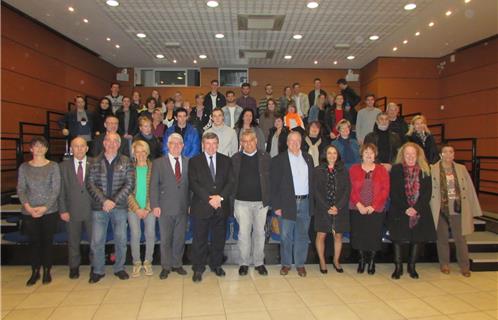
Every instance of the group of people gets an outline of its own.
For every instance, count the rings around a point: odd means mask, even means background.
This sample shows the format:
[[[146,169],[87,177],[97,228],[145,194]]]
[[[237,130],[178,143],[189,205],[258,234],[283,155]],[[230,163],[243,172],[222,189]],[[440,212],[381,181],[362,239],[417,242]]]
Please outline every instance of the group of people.
[[[219,93],[217,80],[211,82],[212,91],[205,96],[196,94],[196,105],[193,109],[178,95],[157,106],[158,97],[147,98],[146,108],[140,107],[139,98],[134,93],[133,100],[119,95],[119,86],[113,83],[110,97],[102,99],[98,116],[92,121],[81,96],[75,98],[76,109],[68,113],[62,122],[64,134],[70,136],[72,157],[58,164],[45,158],[49,143],[42,137],[34,137],[31,143],[32,159],[19,167],[18,193],[22,206],[24,231],[30,237],[32,274],[26,285],[36,284],[43,266],[43,283],[51,282],[52,242],[59,217],[68,224],[69,278],[78,278],[81,260],[80,245],[83,229],[89,236],[91,269],[89,283],[98,282],[105,274],[105,249],[110,221],[115,250],[114,275],[123,280],[130,278],[125,269],[128,225],[133,264],[131,276],[153,275],[152,267],[156,222],[160,230],[161,279],[166,279],[171,271],[186,276],[183,261],[187,223],[190,214],[193,232],[191,257],[194,283],[201,281],[207,265],[218,276],[224,276],[223,263],[227,217],[233,214],[238,223],[239,275],[247,275],[251,265],[263,276],[268,274],[264,261],[265,229],[268,213],[274,214],[279,221],[281,274],[286,276],[294,265],[299,276],[305,277],[311,229],[316,233],[315,243],[322,273],[327,273],[325,242],[328,234],[332,235],[334,248],[333,265],[336,272],[343,272],[340,262],[343,233],[350,232],[352,246],[359,254],[358,273],[375,274],[375,255],[381,248],[385,226],[393,243],[395,269],[391,277],[398,279],[403,275],[402,248],[404,243],[409,243],[408,275],[419,278],[415,267],[420,248],[426,242],[436,240],[442,273],[449,273],[449,229],[455,241],[461,274],[470,276],[468,253],[465,237],[473,231],[473,217],[481,214],[478,200],[467,169],[454,161],[455,148],[446,144],[439,152],[423,116],[414,116],[409,127],[400,116],[397,105],[390,102],[385,113],[375,107],[375,95],[365,96],[365,107],[357,112],[355,108],[360,99],[343,78],[337,81],[342,93],[332,96],[322,90],[320,78],[314,80],[315,89],[307,95],[300,93],[298,82],[286,88],[284,97],[273,100],[271,84],[265,87],[266,95],[258,104],[250,95],[250,85],[246,83],[241,86],[242,96],[236,99],[234,91]],[[142,221],[145,241],[145,257],[141,258],[140,245]],[[103,116],[101,128],[96,119]]]

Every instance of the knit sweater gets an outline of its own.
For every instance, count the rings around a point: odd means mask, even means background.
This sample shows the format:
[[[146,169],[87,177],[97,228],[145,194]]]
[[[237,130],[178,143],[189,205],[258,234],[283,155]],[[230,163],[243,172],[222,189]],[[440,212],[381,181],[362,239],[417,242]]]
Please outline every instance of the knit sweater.
[[[210,132],[214,133],[218,136],[219,140],[218,152],[227,156],[230,157],[235,154],[238,150],[238,139],[235,130],[231,128],[224,124],[222,126],[218,127],[213,126],[205,131],[205,133]]]

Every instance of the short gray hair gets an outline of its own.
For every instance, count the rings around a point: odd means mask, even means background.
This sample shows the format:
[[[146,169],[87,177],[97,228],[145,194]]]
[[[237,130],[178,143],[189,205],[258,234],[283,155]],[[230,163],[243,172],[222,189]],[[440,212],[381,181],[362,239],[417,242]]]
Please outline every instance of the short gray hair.
[[[219,138],[217,134],[213,132],[205,132],[202,138],[203,143],[205,140],[212,139],[216,139],[218,143],[219,142]]]
[[[295,136],[294,135],[298,136],[301,141],[302,141],[302,136],[300,132],[296,131],[290,131],[290,132],[287,137],[287,143],[290,140],[291,136]]]
[[[183,138],[181,135],[175,132],[176,133],[172,133],[168,138],[167,142],[168,144],[172,141],[171,140],[175,139],[179,141],[183,144],[184,143]]]

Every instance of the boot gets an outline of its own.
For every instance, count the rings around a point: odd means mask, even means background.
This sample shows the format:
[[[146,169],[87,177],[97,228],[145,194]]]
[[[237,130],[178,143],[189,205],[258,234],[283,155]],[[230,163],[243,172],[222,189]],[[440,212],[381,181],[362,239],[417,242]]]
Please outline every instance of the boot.
[[[375,259],[376,251],[371,251],[368,263],[368,274],[371,275],[375,274]]]
[[[32,274],[26,283],[26,286],[31,286],[35,284],[40,278],[40,267],[32,267]]]
[[[419,244],[417,243],[414,243],[410,244],[410,253],[407,268],[407,270],[411,278],[416,279],[420,278],[419,277],[418,273],[416,272],[415,265],[417,260],[418,254]]]
[[[364,273],[365,269],[365,259],[364,252],[363,250],[359,250],[359,261],[357,271],[357,273]]]
[[[50,273],[51,267],[43,267],[43,277],[42,282],[43,284],[47,284],[51,282],[52,280],[51,274]]]
[[[394,254],[394,261],[395,269],[391,276],[392,279],[400,279],[400,278],[403,273],[402,253],[401,244],[399,243],[395,243],[393,244]]]

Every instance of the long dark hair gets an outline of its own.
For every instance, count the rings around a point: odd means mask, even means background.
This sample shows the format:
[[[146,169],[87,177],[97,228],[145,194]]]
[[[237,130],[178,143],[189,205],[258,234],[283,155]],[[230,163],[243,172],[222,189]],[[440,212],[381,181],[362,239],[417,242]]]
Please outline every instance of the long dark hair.
[[[331,144],[328,144],[323,150],[320,156],[320,163],[328,165],[327,154],[328,150],[332,148],[336,150],[338,156],[336,161],[335,164],[336,165],[340,164],[338,163],[342,163],[341,160],[341,155],[338,149],[335,145]]]
[[[238,129],[242,129],[243,127],[243,119],[244,115],[248,112],[250,112],[252,115],[251,127],[258,127],[258,122],[257,124],[256,117],[254,111],[250,108],[244,108],[240,115],[238,120],[236,124],[236,126]]]
[[[99,100],[98,109],[98,111],[101,113],[112,113],[112,103],[110,99],[106,97],[104,97]],[[101,102],[105,100],[107,101],[109,106],[108,109],[105,110],[101,108]]]

